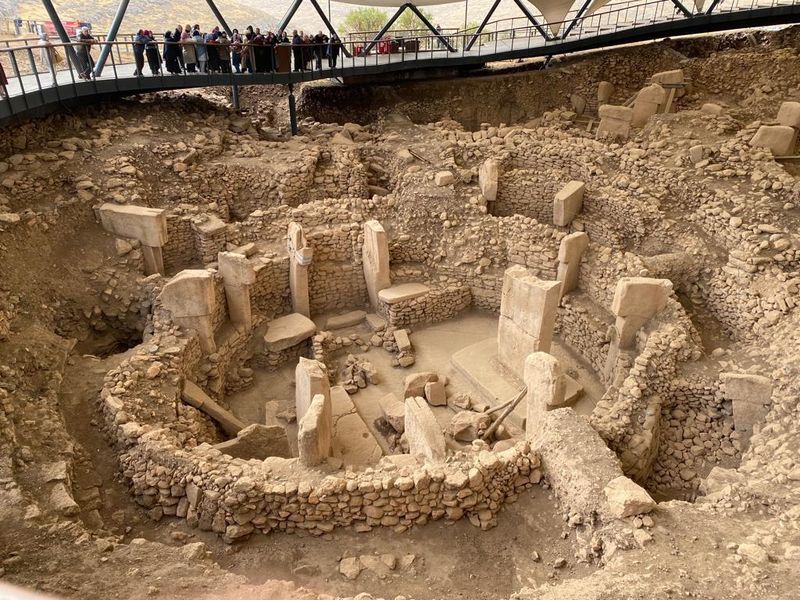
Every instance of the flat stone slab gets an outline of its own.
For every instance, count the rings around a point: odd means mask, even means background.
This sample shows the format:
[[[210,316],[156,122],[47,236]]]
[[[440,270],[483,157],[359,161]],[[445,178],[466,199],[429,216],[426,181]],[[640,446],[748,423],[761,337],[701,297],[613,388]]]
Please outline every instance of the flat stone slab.
[[[376,464],[383,455],[382,449],[362,418],[352,400],[342,386],[335,386],[330,389],[333,421],[332,455],[342,460],[345,465],[359,466]]]
[[[389,287],[382,290],[378,293],[379,299],[383,302],[390,305],[422,296],[429,292],[429,287],[423,284],[417,283],[406,283]]]
[[[292,313],[272,321],[268,324],[268,328],[264,336],[265,347],[266,351],[277,352],[293,346],[311,337],[316,332],[316,326],[314,322],[300,313]]]
[[[498,348],[496,337],[491,337],[466,347],[451,356],[451,363],[458,372],[465,376],[475,392],[479,393],[479,398],[494,407],[516,396],[525,384],[516,378],[510,371],[501,366],[497,358]],[[565,401],[558,407],[574,405],[584,393],[583,385],[565,373],[566,383]],[[524,399],[509,417],[511,422],[521,428],[527,415],[526,401]]]
[[[326,321],[326,329],[331,330],[340,329],[357,325],[364,321],[366,318],[366,312],[361,310],[356,310],[344,314],[331,317]]]
[[[451,363],[457,371],[464,375],[481,398],[474,398],[487,402],[492,406],[498,405],[516,396],[525,385],[508,370],[502,367],[497,359],[498,351],[497,337],[491,337],[466,347],[451,356]],[[526,404],[523,399],[509,418],[513,423],[521,427],[526,415]]]

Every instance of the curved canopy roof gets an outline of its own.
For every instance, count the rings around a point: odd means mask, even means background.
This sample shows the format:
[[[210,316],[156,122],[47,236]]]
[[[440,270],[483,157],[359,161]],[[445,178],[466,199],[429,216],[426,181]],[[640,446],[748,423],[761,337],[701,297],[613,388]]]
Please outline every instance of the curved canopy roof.
[[[541,14],[555,36],[559,32],[562,23],[573,6],[577,11],[583,0],[528,0]],[[409,1],[415,5],[420,7],[458,3],[462,3],[466,0],[334,0],[341,3],[384,8],[398,8]],[[592,14],[611,0],[594,0],[588,14]]]

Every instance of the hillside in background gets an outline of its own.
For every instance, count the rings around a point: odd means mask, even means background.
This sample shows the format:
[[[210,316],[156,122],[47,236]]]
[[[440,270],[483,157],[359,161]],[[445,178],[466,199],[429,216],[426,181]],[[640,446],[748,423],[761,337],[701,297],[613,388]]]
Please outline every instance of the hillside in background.
[[[205,0],[131,0],[120,32],[128,33],[144,28],[162,32],[179,24],[198,23],[209,29],[217,23]],[[56,0],[55,5],[62,19],[91,22],[96,31],[105,31],[117,10],[118,0]],[[275,13],[263,10],[266,3],[247,5],[237,0],[226,0],[218,5],[227,21],[233,27],[242,27],[249,24],[271,27],[277,23],[279,18]],[[48,21],[47,12],[38,0],[0,0],[0,13],[12,15],[16,14],[25,19]]]
[[[212,13],[204,0],[131,0],[121,31],[129,33],[140,28],[147,28],[159,32],[180,23],[199,23],[206,29],[216,24]],[[230,26],[241,29],[250,24],[266,29],[273,29],[291,4],[291,0],[276,0],[272,2],[261,0],[225,0],[217,3]],[[58,0],[54,3],[63,20],[91,21],[96,31],[105,30],[116,12],[118,0]],[[0,0],[0,16],[10,17],[18,15],[25,19],[38,20],[47,20],[46,12],[39,0]],[[447,28],[463,28],[465,23],[465,2],[456,2],[451,4],[429,7],[425,10],[433,15],[433,22]],[[289,27],[315,32],[324,26],[310,3],[301,6]],[[470,0],[466,23],[479,22],[492,4],[492,0]],[[353,5],[331,2],[330,15],[335,26],[339,27],[347,13],[359,7]],[[492,19],[523,16],[518,8],[509,0],[500,5]],[[320,0],[320,5],[327,14],[330,5],[324,0]],[[384,9],[388,19],[394,9]]]

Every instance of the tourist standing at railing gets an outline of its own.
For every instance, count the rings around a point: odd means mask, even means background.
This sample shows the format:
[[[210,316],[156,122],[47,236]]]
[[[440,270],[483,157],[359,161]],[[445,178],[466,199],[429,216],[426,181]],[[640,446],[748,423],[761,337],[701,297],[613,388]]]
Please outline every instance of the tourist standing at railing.
[[[237,29],[234,28],[231,43],[231,56],[233,68],[236,73],[240,73],[241,71],[242,38]]]
[[[225,31],[220,31],[217,40],[217,48],[219,56],[219,60],[220,68],[222,73],[231,73],[231,44]]]
[[[144,33],[146,40],[145,52],[150,70],[151,70],[152,75],[158,75],[161,71],[161,61],[159,56],[158,47],[152,32],[147,29]]]
[[[91,47],[95,42],[95,38],[91,35],[88,27],[82,27],[76,37],[77,44],[76,53],[78,58],[79,68],[79,78],[87,80],[91,78],[94,62],[91,53]]]
[[[56,65],[63,61],[63,59],[51,42],[50,43],[48,33],[41,33],[38,44],[40,48],[40,61],[49,71],[52,77],[53,85],[57,85]]]
[[[200,73],[205,73],[207,70],[207,56],[208,56],[203,35],[199,32],[199,25],[195,25],[191,35],[195,45],[198,68]]]
[[[133,52],[136,68],[134,75],[140,77],[144,75],[143,70],[145,62],[145,50],[148,40],[144,30],[140,29],[133,38]]]
[[[253,72],[254,55],[254,51],[252,46],[255,34],[252,26],[248,26],[245,31],[241,56],[241,67],[243,72]]]
[[[322,70],[322,59],[327,56],[329,38],[321,31],[313,37],[314,49],[313,47],[316,64],[316,70]]]
[[[278,38],[273,32],[269,31],[265,39],[266,52],[267,52],[266,56],[267,60],[266,68],[268,72],[274,72],[276,69],[276,47],[278,42]]]
[[[333,33],[331,37],[329,42],[328,53],[328,63],[331,68],[336,68],[338,59],[342,46],[342,44],[336,33]]]
[[[206,34],[205,38],[207,57],[207,72],[216,72],[220,69],[218,49],[217,48],[217,41],[219,32],[219,28],[215,27],[212,31]]]
[[[176,45],[177,49],[177,58],[181,72],[186,72],[186,67],[182,49],[182,45],[181,40],[182,39],[183,27],[178,25],[173,33],[173,40]]]
[[[297,30],[294,30],[292,40],[291,39],[294,64],[294,71],[305,71],[305,65],[303,59],[303,39],[299,34]]]
[[[314,55],[313,50],[313,38],[308,35],[303,35],[303,46],[302,50],[305,70],[313,70],[313,61]]]
[[[191,33],[191,27],[188,23],[184,28],[180,38],[184,63],[188,73],[196,73],[197,57],[196,48]]]
[[[178,41],[174,37],[173,32],[167,31],[164,35],[164,41],[163,56],[165,65],[167,72],[174,75],[182,73],[178,60],[178,56],[180,53],[180,47]]]

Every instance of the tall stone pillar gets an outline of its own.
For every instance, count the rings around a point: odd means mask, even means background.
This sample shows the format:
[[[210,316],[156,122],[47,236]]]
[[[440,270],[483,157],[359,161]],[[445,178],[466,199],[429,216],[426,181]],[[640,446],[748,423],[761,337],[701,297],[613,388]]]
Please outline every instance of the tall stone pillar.
[[[308,270],[313,258],[313,250],[308,244],[301,225],[295,222],[291,222],[288,227],[287,240],[287,246],[290,262],[290,287],[292,299],[293,312],[298,313],[310,318],[310,302],[309,297]]]
[[[241,331],[249,331],[252,327],[252,313],[250,287],[255,281],[255,270],[245,254],[234,252],[219,252],[218,257],[218,263],[219,271],[222,277],[226,295],[229,316],[235,327]]]
[[[523,377],[525,357],[534,352],[548,352],[552,341],[557,308],[560,300],[561,283],[557,281],[548,281],[542,280],[532,274],[524,267],[517,265],[507,269],[504,276],[498,332],[498,359],[519,378]]]
[[[129,239],[137,239],[142,245],[142,252],[144,260],[145,274],[165,273],[162,248],[167,240],[167,227],[165,210],[145,207],[104,203],[99,210],[99,215],[104,229],[116,236]]]
[[[213,316],[216,306],[216,299],[213,276],[208,270],[184,270],[171,279],[164,287],[160,296],[163,307],[171,312],[174,324],[187,329],[194,329],[199,335],[201,348],[207,355],[216,352],[216,346],[214,336]]]
[[[672,291],[672,282],[666,279],[657,279],[642,277],[625,277],[620,279],[617,285],[611,309],[616,317],[615,328],[620,349],[628,349],[633,346],[636,334],[643,325],[666,306],[667,300]]]
[[[296,418],[299,423],[308,411],[314,397],[319,394],[323,395],[328,400],[327,405],[330,413],[330,384],[326,368],[324,364],[316,360],[300,357],[295,373]]]
[[[565,402],[567,379],[557,359],[551,355],[544,352],[535,352],[525,357],[524,372],[524,380],[527,390],[526,437],[530,440],[536,438],[542,423],[545,413],[549,410],[561,407]]]
[[[369,220],[364,225],[364,240],[362,250],[363,266],[366,284],[370,300],[373,307],[378,307],[380,303],[377,293],[391,286],[388,241],[385,230],[377,220]]]
[[[298,433],[298,452],[300,462],[307,466],[314,466],[324,462],[327,457],[331,455],[333,432],[333,427],[331,398],[321,394],[315,394],[312,399],[306,412],[301,419],[298,419],[299,426]]]
[[[587,234],[583,232],[575,232],[564,237],[560,244],[558,256],[558,261],[557,280],[561,282],[561,297],[573,290],[577,288],[581,262],[582,257],[589,244],[589,239]]]

